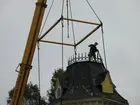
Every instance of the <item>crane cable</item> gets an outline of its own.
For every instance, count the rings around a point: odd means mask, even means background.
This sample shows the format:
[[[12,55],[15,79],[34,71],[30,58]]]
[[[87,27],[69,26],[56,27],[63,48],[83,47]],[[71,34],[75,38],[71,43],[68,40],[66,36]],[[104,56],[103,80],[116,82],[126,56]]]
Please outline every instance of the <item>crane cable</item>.
[[[106,53],[105,48],[104,35],[103,26],[101,26],[101,31],[103,44],[104,57],[105,62],[106,70],[107,68],[107,64]]]
[[[99,21],[101,24],[102,22],[101,20],[93,8],[88,0],[86,0],[86,1],[93,12]]]
[[[73,41],[74,45],[76,44],[75,34],[74,25],[73,21],[71,21],[72,28],[73,38],[74,43]],[[70,17],[72,20],[73,17],[72,12],[71,1],[69,0],[69,4],[70,12]],[[75,45],[74,47],[75,60],[76,61],[77,50],[76,47]]]
[[[66,0],[67,13],[67,19],[69,18],[69,4],[68,6],[69,2],[70,1]],[[67,20],[67,33],[67,38],[69,38],[69,20]]]
[[[64,32],[64,22],[63,18],[64,6],[64,0],[62,2],[61,18],[61,23],[62,31],[61,29],[62,37],[61,35],[62,47],[61,45],[62,49],[62,70],[64,70],[63,63],[64,49],[63,43],[64,39],[63,40]],[[62,94],[61,93],[60,101],[60,105],[62,105],[62,100],[63,102],[62,98]]]
[[[38,80],[39,90],[39,94],[38,98],[39,104],[40,105],[40,101],[41,99],[40,100],[41,92],[40,94],[41,89],[40,85],[41,81],[39,80],[41,80],[40,75],[40,45],[38,40],[37,44],[38,52]]]
[[[47,14],[43,24],[39,35],[41,35],[43,31],[44,28],[49,16],[53,6],[54,2],[54,0],[52,0],[51,6],[50,7],[48,11],[48,14]]]
[[[40,45],[39,41],[37,41],[38,55],[37,54],[38,58],[38,81],[39,91],[39,95],[38,99],[39,105],[40,105],[40,102],[41,98],[40,100],[41,92],[40,94],[41,90],[41,85],[40,87],[41,81],[41,79],[40,76],[41,78],[40,73],[41,73],[40,66]],[[49,16],[51,10],[54,3],[54,0],[53,0],[50,7],[48,11],[48,14],[47,14],[44,22],[40,31],[39,35],[40,37],[42,33],[44,28]]]
[[[101,25],[101,32],[102,36],[101,34],[102,38],[102,40],[103,44],[102,42],[103,46],[103,50],[104,56],[104,60],[106,68],[107,70],[107,64],[106,55],[105,46],[104,37],[103,24],[101,20],[93,8],[88,0],[86,0],[88,4],[92,11],[95,15],[99,21]]]
[[[61,29],[62,37],[61,35],[62,47],[62,69],[64,69],[63,64],[64,63],[63,60],[64,56],[63,58],[64,54],[64,45],[63,47],[64,37],[63,39],[64,35],[64,22],[63,18],[64,6],[64,0],[62,1],[62,5],[61,16],[62,19],[61,20],[62,31]]]

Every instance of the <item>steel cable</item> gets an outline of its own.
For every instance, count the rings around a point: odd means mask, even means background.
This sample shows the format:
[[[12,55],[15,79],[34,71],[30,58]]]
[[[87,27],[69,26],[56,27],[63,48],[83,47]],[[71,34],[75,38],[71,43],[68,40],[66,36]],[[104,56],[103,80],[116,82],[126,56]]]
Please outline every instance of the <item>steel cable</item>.
[[[54,3],[54,0],[53,0],[50,7],[48,11],[48,13],[43,24],[39,35],[41,35],[45,26],[46,23],[50,14],[52,7]]]
[[[106,68],[107,68],[107,64],[106,55],[105,47],[104,36],[103,28],[103,24],[101,20],[93,8],[88,0],[86,0],[91,9],[99,21],[101,25],[101,30],[102,36],[102,40],[103,44],[102,42],[103,46],[103,50],[104,56],[104,60]]]
[[[74,45],[76,44],[75,33],[73,21],[71,21],[72,29],[73,37]],[[71,1],[69,0],[69,4],[70,12],[70,17],[72,20],[73,17],[72,12]],[[77,51],[76,46],[74,46],[74,48],[75,57],[76,59]]]

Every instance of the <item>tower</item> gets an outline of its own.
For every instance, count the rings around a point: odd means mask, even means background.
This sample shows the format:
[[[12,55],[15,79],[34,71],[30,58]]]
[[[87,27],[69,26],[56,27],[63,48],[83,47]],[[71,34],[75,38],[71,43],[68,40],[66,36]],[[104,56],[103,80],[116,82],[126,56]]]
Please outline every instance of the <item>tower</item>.
[[[77,57],[77,56],[72,59],[71,58],[68,62],[68,66],[66,72],[62,75],[64,76],[59,77],[59,82],[57,82],[58,86],[59,89],[61,85],[62,92],[61,93],[61,97],[55,99],[50,105],[128,105],[128,103],[126,99],[125,99],[117,92],[116,87],[112,81],[111,78],[109,71],[106,69],[102,61],[101,57],[99,57],[95,60],[89,60],[88,56],[83,56],[83,54],[79,55],[81,55]]]

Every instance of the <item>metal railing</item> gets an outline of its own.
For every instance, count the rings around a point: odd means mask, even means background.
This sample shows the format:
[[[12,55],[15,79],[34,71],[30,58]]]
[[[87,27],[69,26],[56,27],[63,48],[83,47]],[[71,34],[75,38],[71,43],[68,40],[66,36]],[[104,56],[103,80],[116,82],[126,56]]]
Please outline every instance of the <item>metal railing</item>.
[[[71,56],[68,60],[68,65],[70,65],[76,62],[81,62],[88,61],[95,62],[102,63],[102,59],[100,54],[98,51],[96,54],[96,58],[95,60],[92,56],[89,60],[89,56],[88,55],[90,54],[86,53],[78,53],[75,55]]]

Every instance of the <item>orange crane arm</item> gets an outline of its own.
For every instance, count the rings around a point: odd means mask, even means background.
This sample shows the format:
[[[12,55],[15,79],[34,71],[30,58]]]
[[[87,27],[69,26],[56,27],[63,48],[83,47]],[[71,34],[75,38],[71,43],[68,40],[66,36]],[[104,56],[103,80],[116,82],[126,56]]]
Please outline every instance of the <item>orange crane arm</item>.
[[[25,49],[21,64],[20,63],[20,68],[18,76],[16,83],[14,92],[11,103],[10,105],[22,105],[23,95],[24,97],[24,92],[28,79],[30,71],[31,67],[32,69],[31,63],[32,65],[32,61],[34,54],[36,46],[36,41],[37,43],[39,33],[43,18],[46,5],[47,0],[38,0],[36,4],[36,6],[32,22],[28,38]]]

